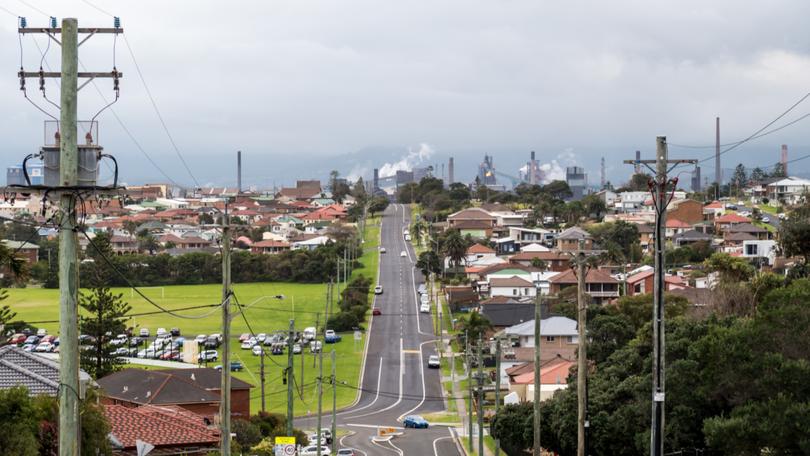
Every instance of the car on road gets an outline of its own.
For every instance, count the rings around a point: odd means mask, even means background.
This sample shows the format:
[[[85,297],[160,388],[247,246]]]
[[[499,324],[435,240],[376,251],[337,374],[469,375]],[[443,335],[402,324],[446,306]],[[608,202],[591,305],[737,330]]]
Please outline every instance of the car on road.
[[[206,350],[198,354],[198,360],[199,362],[208,361],[213,361],[213,362],[217,361],[218,357],[218,352],[215,350]]]
[[[430,299],[430,296],[427,294],[422,294],[420,298],[420,302],[423,304],[425,303],[429,303]]]
[[[312,445],[298,449],[298,456],[315,456],[318,454],[317,450],[317,446]],[[327,446],[321,446],[321,450],[320,454],[327,456],[331,455],[331,449]]]
[[[402,257],[406,257],[407,255],[406,251],[402,251],[400,255]]]
[[[360,454],[357,450],[350,448],[342,448],[344,449],[339,449],[336,454],[338,456],[359,456]]]
[[[765,216],[764,215],[761,219],[762,222],[766,223],[770,223],[771,221],[769,217]]]
[[[431,368],[440,368],[440,359],[438,355],[431,355],[428,360],[428,367]]]
[[[405,428],[413,428],[417,429],[421,428],[426,429],[429,427],[429,423],[425,419],[418,415],[409,415],[403,420],[403,424]]]
[[[380,247],[379,250],[381,254],[387,253],[386,252],[386,248],[384,247]]]
[[[372,314],[373,316],[377,316],[381,315],[381,310],[379,308],[375,307],[372,310]]]
[[[252,353],[254,356],[258,356],[262,355],[263,351],[263,347],[260,345],[254,345],[252,348]]]
[[[334,330],[326,330],[324,338],[324,342],[329,344],[330,343],[336,343],[341,341],[341,336],[337,334]]]
[[[311,433],[307,435],[309,444],[313,444],[318,441],[318,438],[317,433]],[[323,447],[323,445],[328,445],[328,443],[326,437],[322,434],[321,433],[320,439],[320,443]]]
[[[377,296],[378,295],[383,293],[383,287],[379,285],[374,288],[374,292]]]
[[[428,313],[428,315],[431,311],[431,308],[429,303],[427,303],[423,302],[420,307],[420,312],[423,313]]]

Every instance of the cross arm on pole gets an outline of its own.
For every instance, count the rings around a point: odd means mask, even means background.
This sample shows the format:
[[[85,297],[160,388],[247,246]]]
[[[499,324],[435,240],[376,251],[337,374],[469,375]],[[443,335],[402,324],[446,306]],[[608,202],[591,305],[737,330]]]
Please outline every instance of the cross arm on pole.
[[[77,78],[123,78],[123,72],[117,71],[112,71],[110,72],[77,72]],[[42,77],[47,78],[62,78],[62,72],[38,72],[34,71],[30,72],[26,71],[18,72],[18,76],[24,78],[38,78]]]
[[[112,27],[108,28],[90,27],[81,27],[77,30],[79,34],[119,34],[124,32],[124,28],[116,28]],[[30,33],[51,34],[62,34],[62,28],[60,27],[53,28],[47,27],[27,27],[25,28],[18,28],[18,32],[22,34]]]

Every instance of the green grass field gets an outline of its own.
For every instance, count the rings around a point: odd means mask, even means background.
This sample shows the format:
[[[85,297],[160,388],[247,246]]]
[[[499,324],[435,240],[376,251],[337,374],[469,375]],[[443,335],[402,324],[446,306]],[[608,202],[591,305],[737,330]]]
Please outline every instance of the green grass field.
[[[233,284],[233,290],[244,311],[244,316],[235,313],[232,322],[232,336],[237,339],[240,334],[249,332],[246,319],[255,333],[288,330],[290,319],[295,319],[295,328],[300,329],[325,322],[327,284],[267,283]],[[168,329],[177,326],[185,337],[192,338],[199,334],[221,333],[221,310],[212,307],[176,312],[181,316],[197,318],[183,318],[161,313],[131,317],[126,323],[135,329],[148,328],[153,336],[159,326]],[[336,351],[337,380],[346,384],[337,388],[337,403],[339,408],[350,404],[356,397],[365,339],[355,342],[351,333],[343,335],[343,341],[333,345],[324,345],[324,376],[331,375],[330,352],[334,347]],[[8,299],[4,301],[17,313],[18,317],[52,333],[58,332],[58,289],[25,288],[8,290]],[[216,284],[155,288],[145,287],[141,291],[163,308],[172,309],[209,304],[218,304],[221,300],[221,286]],[[317,405],[315,356],[304,350],[304,378],[301,382],[301,355],[295,355],[295,381],[298,386],[304,385],[302,396],[295,395],[295,415],[304,415],[308,411],[315,413]],[[286,386],[282,382],[282,370],[286,365],[287,355],[265,357],[266,403],[268,410],[279,412],[286,410]],[[376,279],[379,256],[377,248],[379,244],[379,218],[367,220],[364,245],[364,254],[359,260],[364,266],[353,271],[353,278],[360,274]],[[241,350],[238,343],[233,343],[231,351],[233,360],[241,360],[246,369],[233,375],[256,386],[251,395],[251,411],[260,411],[259,357],[253,356],[249,350]],[[140,314],[159,310],[127,288],[114,288],[132,308],[131,314]],[[324,410],[331,410],[331,385],[324,386]],[[234,313],[238,309],[234,302],[231,307]],[[336,301],[330,314],[338,309]],[[284,295],[284,299],[273,299],[277,295]]]

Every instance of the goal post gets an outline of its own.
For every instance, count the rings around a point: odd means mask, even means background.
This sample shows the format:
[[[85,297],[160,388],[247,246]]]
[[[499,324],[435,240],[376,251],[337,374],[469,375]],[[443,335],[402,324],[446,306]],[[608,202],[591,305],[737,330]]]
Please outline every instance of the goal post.
[[[160,298],[165,300],[165,287],[159,286],[161,287],[137,287],[143,294],[150,298],[156,297],[156,294],[150,291],[159,290],[160,292]],[[130,297],[134,299],[137,295],[134,288],[130,288]]]

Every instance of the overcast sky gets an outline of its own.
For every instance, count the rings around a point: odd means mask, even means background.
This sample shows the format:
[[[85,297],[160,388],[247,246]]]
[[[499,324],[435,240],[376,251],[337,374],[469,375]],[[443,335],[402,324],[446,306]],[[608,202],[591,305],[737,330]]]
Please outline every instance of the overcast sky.
[[[770,121],[810,90],[810,36],[807,32],[810,2],[803,0],[771,0],[764,2],[685,0],[664,2],[644,0],[580,1],[458,0],[223,1],[92,1],[101,8],[121,17],[128,41],[172,135],[200,182],[222,182],[223,165],[231,166],[233,150],[243,149],[271,180],[292,179],[288,172],[274,176],[272,163],[298,160],[304,168],[318,161],[375,147],[417,149],[425,142],[436,151],[478,161],[486,150],[496,151],[496,162],[524,162],[530,149],[544,162],[572,152],[574,161],[596,174],[599,156],[606,156],[609,177],[627,174],[620,161],[639,149],[650,154],[657,134],[667,135],[671,144],[713,144],[715,116],[721,116],[722,143],[742,139]],[[14,16],[0,10],[0,105],[3,166],[14,164],[41,145],[43,115],[22,98],[15,75],[21,58]],[[122,39],[117,42],[117,66],[125,75],[115,113],[162,169],[180,183],[190,181],[162,129]],[[740,161],[752,166],[776,162],[780,143],[790,144],[792,158],[808,153],[808,120],[729,152],[723,167]],[[160,180],[160,173],[148,163],[108,110],[100,116],[102,144],[121,160],[124,180]],[[113,19],[80,1],[25,0],[49,15],[78,17],[82,26],[110,26]],[[81,59],[89,70],[111,70],[113,38],[96,35],[81,48]],[[0,0],[0,7],[27,17],[30,25],[46,25],[47,17],[19,0]],[[22,41],[26,70],[37,70],[41,57],[33,39],[45,50],[45,39],[26,36]],[[89,118],[104,104],[91,84],[80,93],[80,117]],[[712,151],[671,149],[671,155],[704,158]],[[37,80],[28,80],[28,96],[41,103]],[[783,120],[789,121],[810,111],[810,99]],[[59,49],[51,47],[47,60],[58,69]],[[97,82],[108,99],[112,94],[110,81]],[[49,80],[47,93],[58,100],[58,87]],[[792,167],[810,169],[810,159]],[[710,174],[714,163],[705,163],[704,175]]]

